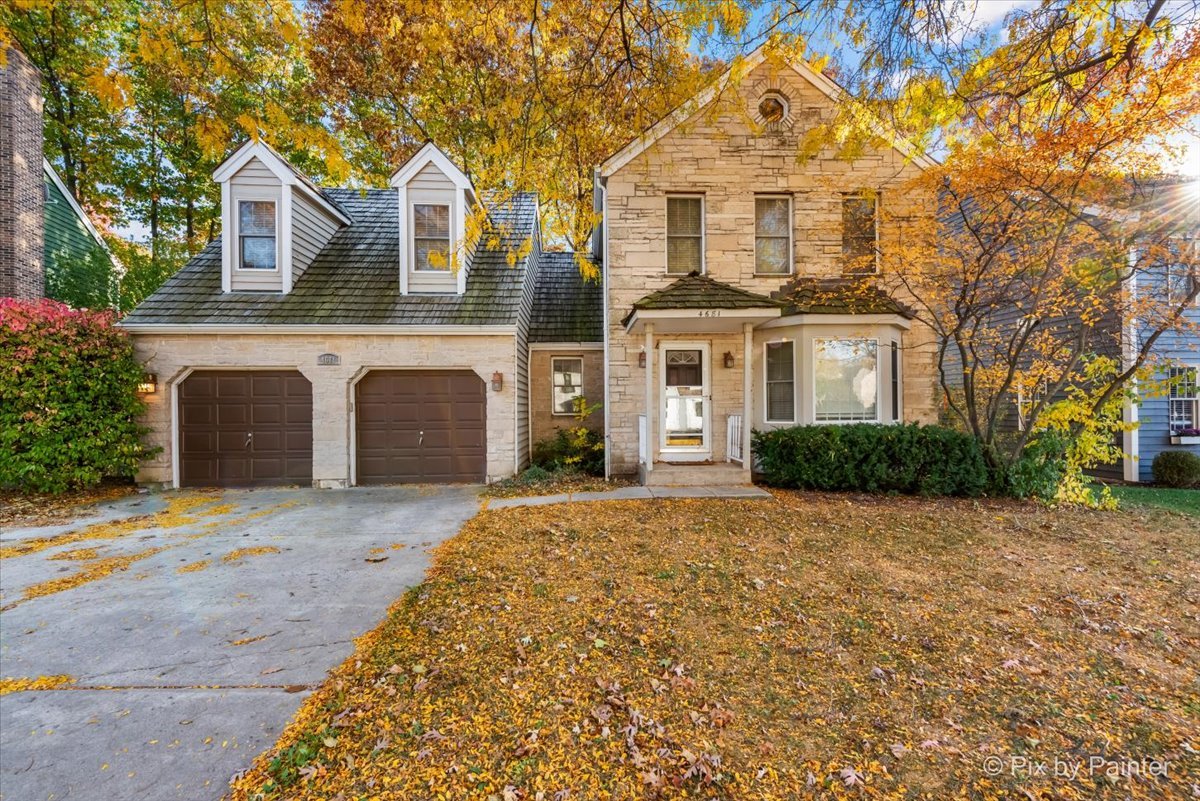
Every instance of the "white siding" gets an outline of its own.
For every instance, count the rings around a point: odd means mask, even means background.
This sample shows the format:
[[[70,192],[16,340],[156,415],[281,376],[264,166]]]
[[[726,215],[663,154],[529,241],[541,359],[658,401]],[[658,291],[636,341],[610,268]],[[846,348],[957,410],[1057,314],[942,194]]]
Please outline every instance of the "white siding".
[[[293,284],[311,263],[318,253],[329,241],[339,228],[338,222],[298,191],[293,193],[292,218],[292,268]]]
[[[455,188],[454,182],[433,164],[429,163],[418,172],[407,184],[410,190],[419,189],[427,189],[437,191],[446,191],[452,198]]]
[[[232,268],[230,285],[231,291],[272,291],[281,292],[283,288],[283,256],[281,247],[284,230],[282,215],[282,183],[259,159],[252,159],[230,179],[232,209],[230,209],[231,231],[222,233],[229,236],[232,250]],[[277,267],[274,271],[254,270],[241,270],[237,239],[238,205],[239,200],[272,200],[276,205],[276,257]]]

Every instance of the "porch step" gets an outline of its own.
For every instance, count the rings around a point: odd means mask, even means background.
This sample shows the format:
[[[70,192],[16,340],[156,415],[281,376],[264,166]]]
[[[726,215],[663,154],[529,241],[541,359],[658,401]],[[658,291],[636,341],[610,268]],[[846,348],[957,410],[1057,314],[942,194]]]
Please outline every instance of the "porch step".
[[[750,486],[749,474],[739,465],[725,462],[715,463],[674,463],[656,462],[650,472],[643,471],[642,483],[647,486]]]

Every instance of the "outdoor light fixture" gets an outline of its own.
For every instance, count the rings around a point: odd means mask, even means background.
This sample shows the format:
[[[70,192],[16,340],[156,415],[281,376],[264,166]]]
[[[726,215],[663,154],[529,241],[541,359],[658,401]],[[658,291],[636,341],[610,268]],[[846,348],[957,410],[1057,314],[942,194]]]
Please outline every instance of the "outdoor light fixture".
[[[491,384],[493,391],[498,392],[502,391],[503,387],[503,374],[500,372],[494,372],[492,376]]]
[[[141,394],[154,394],[157,390],[157,378],[156,374],[150,373],[145,373],[137,386],[137,392]]]
[[[638,353],[638,368],[646,368],[646,353],[644,349]]]
[[[725,368],[733,368],[735,364],[734,356],[732,352],[727,351],[723,355],[723,364]]]

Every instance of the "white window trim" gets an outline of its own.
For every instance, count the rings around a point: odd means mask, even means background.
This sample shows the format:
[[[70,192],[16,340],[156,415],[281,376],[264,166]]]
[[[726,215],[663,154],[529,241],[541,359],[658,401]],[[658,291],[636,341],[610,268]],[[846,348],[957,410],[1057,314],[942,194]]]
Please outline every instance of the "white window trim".
[[[555,380],[558,371],[556,365],[557,361],[573,360],[579,362],[580,367],[579,371],[580,379],[579,387],[580,391],[576,397],[585,397],[583,392],[584,378],[584,359],[582,355],[578,356],[570,356],[565,355],[551,357],[551,408],[552,416],[559,417],[574,417],[576,412],[563,412],[557,411],[556,400],[555,395],[557,387]]]
[[[282,205],[281,198],[269,193],[239,190],[234,193],[233,202],[234,206],[232,224],[233,228],[232,249],[233,267],[236,272],[252,275],[271,275],[278,274],[283,260],[283,250],[282,246],[283,234]],[[271,202],[275,208],[275,248],[276,254],[275,267],[271,269],[247,268],[242,267],[242,257],[240,223],[240,207],[243,202]]]
[[[754,276],[759,277],[790,276],[794,274],[795,270],[794,237],[794,219],[793,196],[789,194],[777,194],[765,193],[754,195],[755,210],[754,217]],[[759,199],[768,200],[786,199],[787,203],[788,236],[787,259],[787,269],[785,273],[763,272],[758,271],[757,252],[757,203]]]
[[[861,423],[882,423],[881,415],[883,403],[882,371],[880,367],[880,341],[878,337],[851,337],[847,336],[839,337],[813,337],[811,341],[810,366],[812,414],[813,425],[851,425]],[[817,392],[816,377],[816,354],[819,342],[843,342],[871,342],[875,343],[876,375],[876,411],[874,419],[838,420],[818,420]]]
[[[795,425],[798,420],[798,412],[797,408],[799,397],[797,390],[797,377],[798,373],[797,362],[798,349],[795,340],[789,339],[778,339],[763,342],[763,419],[765,424],[776,425]],[[779,420],[771,419],[769,415],[770,408],[768,388],[770,383],[767,356],[769,345],[792,344],[792,417],[788,420]]]
[[[410,262],[412,266],[412,271],[427,274],[452,276],[455,274],[454,263],[456,256],[454,245],[455,241],[455,227],[453,203],[449,201],[421,200],[414,200],[409,203],[408,220],[408,229],[411,233],[408,239],[408,246]],[[448,263],[446,269],[440,269],[422,268],[418,266],[415,254],[415,241],[417,237],[415,229],[415,209],[416,205],[433,206],[444,206],[447,210],[449,234],[447,241],[447,255]]]
[[[850,272],[843,270],[843,276],[864,276],[880,274],[880,216],[882,192],[878,190],[872,190],[869,197],[874,203],[874,210],[873,221],[874,225],[873,252],[873,270],[869,272]],[[851,198],[868,198],[868,190],[864,189],[856,192],[842,193],[842,208],[844,209],[845,200]],[[842,237],[844,242],[845,231],[843,223]]]
[[[684,277],[688,273],[671,272],[669,262],[669,240],[671,236],[669,228],[669,213],[668,208],[670,199],[698,199],[700,203],[700,220],[701,224],[700,241],[700,274],[704,276],[707,272],[706,209],[706,199],[704,194],[692,193],[679,193],[674,192],[665,194],[664,203],[664,271],[668,276]]]
[[[1195,394],[1190,397],[1180,397],[1172,398],[1170,394],[1170,387],[1168,387],[1166,399],[1167,403],[1167,424],[1169,435],[1174,435],[1176,430],[1172,423],[1171,416],[1171,402],[1191,403],[1193,418],[1191,422],[1191,427],[1200,426],[1200,419],[1197,419],[1197,407],[1200,403],[1200,362],[1195,363],[1189,362],[1175,362],[1167,366],[1167,378],[1170,382],[1171,370],[1178,370],[1182,371],[1189,370],[1193,371],[1194,375],[1193,385]]]

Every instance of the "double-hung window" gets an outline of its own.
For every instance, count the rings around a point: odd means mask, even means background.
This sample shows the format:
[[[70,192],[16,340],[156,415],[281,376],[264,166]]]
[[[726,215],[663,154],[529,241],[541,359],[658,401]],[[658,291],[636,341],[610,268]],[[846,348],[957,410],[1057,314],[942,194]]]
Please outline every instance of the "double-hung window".
[[[244,270],[275,270],[277,265],[276,232],[276,205],[274,201],[266,200],[240,200],[238,204],[238,268]]]
[[[667,196],[667,224],[666,228],[667,248],[667,273],[672,274],[687,274],[693,272],[703,272],[704,262],[704,209],[703,198],[699,196]]]
[[[844,196],[842,203],[842,252],[845,273],[853,274],[871,274],[877,272],[877,197],[862,193]]]
[[[782,275],[790,274],[792,269],[792,258],[790,198],[785,196],[760,196],[755,198],[755,274]]]
[[[583,396],[582,379],[582,358],[574,357],[556,357],[551,359],[552,365],[552,411],[554,415],[572,415],[576,413],[576,400]]]
[[[795,374],[794,343],[790,341],[766,343],[765,349],[766,379],[766,423],[795,423]]]
[[[418,203],[413,205],[413,228],[415,259],[414,269],[422,271],[448,271],[450,267],[450,205],[439,203]]]
[[[1200,395],[1198,395],[1198,368],[1194,366],[1174,366],[1169,369],[1169,423],[1172,432],[1188,429],[1200,428]]]
[[[878,345],[874,339],[814,339],[814,418],[817,423],[875,422],[879,420],[879,384]]]

